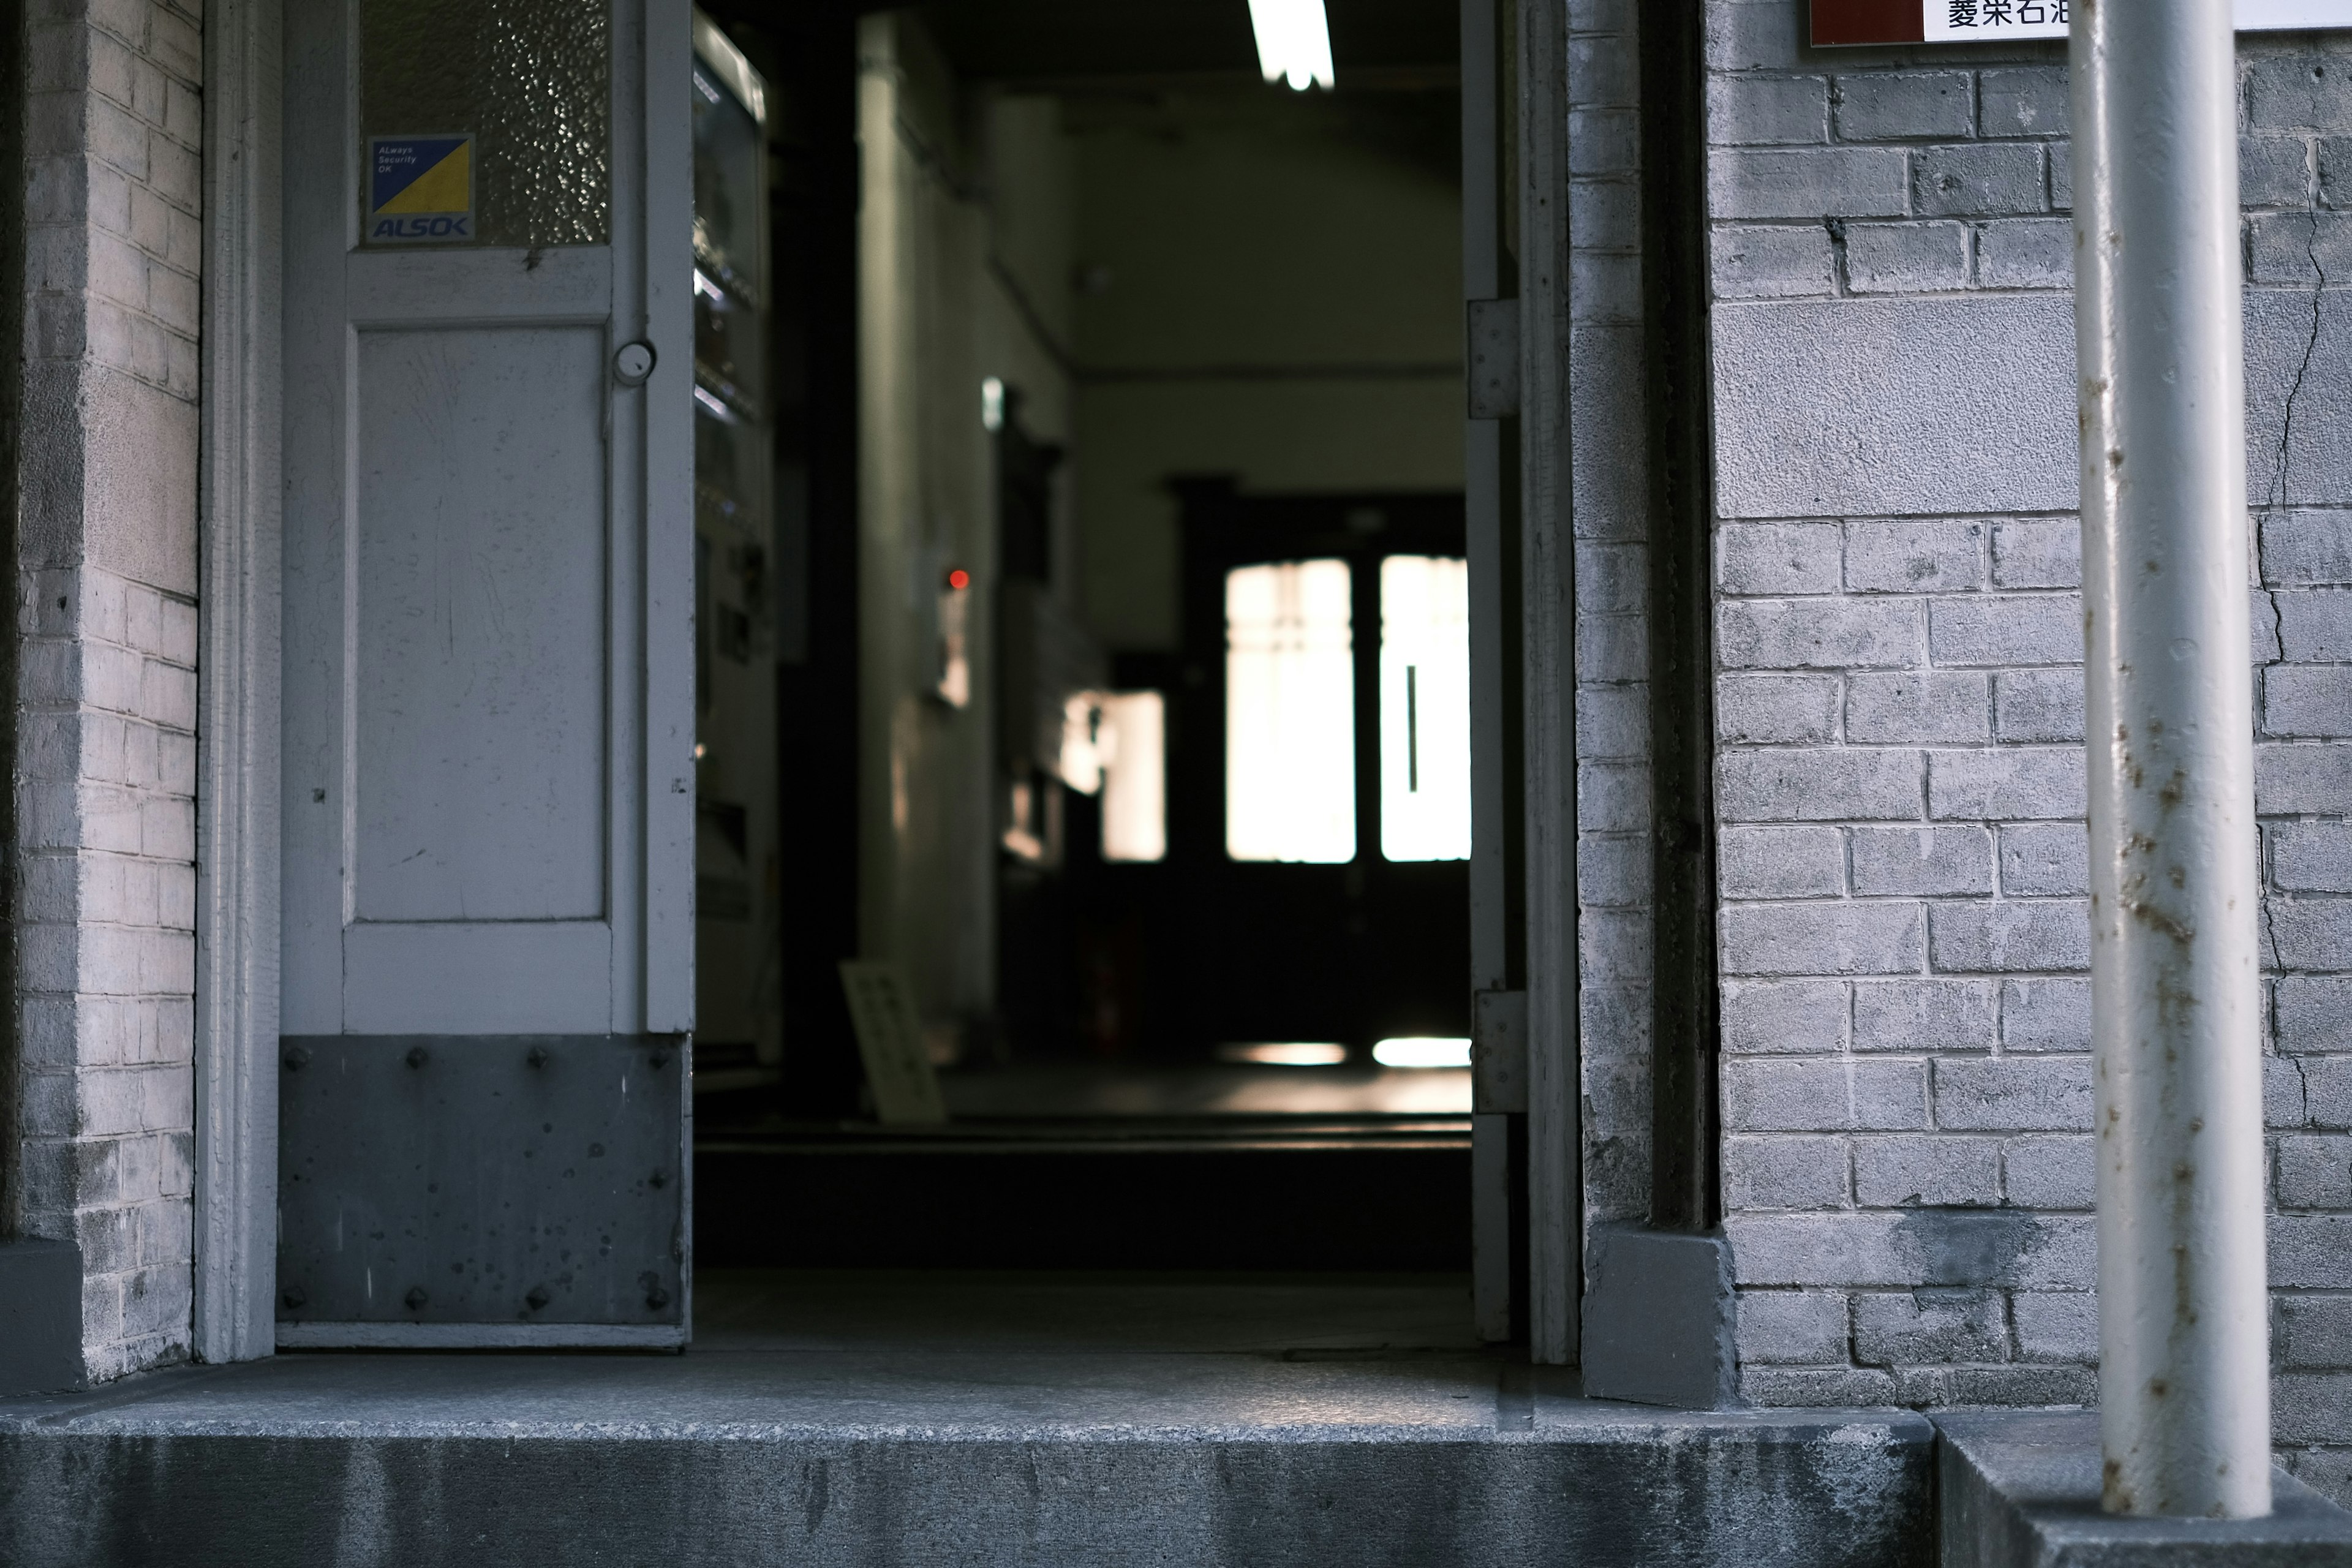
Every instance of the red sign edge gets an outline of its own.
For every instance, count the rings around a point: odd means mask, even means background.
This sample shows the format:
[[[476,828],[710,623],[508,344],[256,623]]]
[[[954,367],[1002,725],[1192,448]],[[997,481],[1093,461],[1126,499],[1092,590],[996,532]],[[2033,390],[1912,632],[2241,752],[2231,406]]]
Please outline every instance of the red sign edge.
[[[1810,0],[1811,43],[1815,47],[1829,47],[1924,42],[1924,0]]]

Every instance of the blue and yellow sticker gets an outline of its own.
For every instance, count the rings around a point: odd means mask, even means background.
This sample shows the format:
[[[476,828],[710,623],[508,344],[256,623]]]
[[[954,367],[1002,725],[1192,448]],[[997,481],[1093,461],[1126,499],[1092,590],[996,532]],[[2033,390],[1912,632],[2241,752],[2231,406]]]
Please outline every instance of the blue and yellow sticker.
[[[472,135],[467,134],[371,137],[369,141],[369,197],[365,237],[369,243],[469,242],[475,239],[473,215]]]

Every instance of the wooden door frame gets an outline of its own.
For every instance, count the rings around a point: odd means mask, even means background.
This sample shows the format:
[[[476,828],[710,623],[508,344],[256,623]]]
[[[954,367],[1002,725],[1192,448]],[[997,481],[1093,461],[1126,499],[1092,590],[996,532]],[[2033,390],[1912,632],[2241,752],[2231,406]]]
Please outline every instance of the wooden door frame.
[[[1477,994],[1474,1127],[1474,1304],[1480,1334],[1492,1341],[1525,1336],[1534,1362],[1560,1365],[1579,1360],[1583,1271],[1574,547],[1569,435],[1568,13],[1564,0],[1462,0],[1465,338],[1469,385],[1465,455],[1472,624],[1474,845],[1472,864],[1473,988]]]
[[[1563,0],[1517,0],[1516,105],[1516,178],[1503,198],[1517,205],[1520,389],[1518,429],[1525,827],[1528,1133],[1529,1354],[1539,1364],[1579,1362],[1582,1267],[1580,1070],[1580,912],[1578,863],[1574,534],[1569,433],[1568,7]]]

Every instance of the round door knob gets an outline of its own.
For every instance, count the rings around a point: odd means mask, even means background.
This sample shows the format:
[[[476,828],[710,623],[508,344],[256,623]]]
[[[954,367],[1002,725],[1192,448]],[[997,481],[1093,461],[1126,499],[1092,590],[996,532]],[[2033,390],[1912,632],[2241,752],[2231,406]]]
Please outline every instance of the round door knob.
[[[656,354],[652,345],[643,342],[633,342],[622,346],[614,355],[614,373],[616,377],[624,385],[634,386],[642,385],[651,374],[656,363]]]

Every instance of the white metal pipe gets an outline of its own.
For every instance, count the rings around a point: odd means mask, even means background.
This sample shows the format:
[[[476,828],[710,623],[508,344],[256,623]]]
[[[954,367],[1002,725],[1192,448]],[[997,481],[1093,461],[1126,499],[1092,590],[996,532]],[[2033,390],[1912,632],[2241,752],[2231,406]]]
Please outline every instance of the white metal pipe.
[[[2077,0],[2072,27],[2092,913],[2104,1495],[2108,1510],[2144,1515],[2253,1517],[2271,1510],[2260,1076],[2257,843],[2253,809],[2241,288],[2231,0]]]

